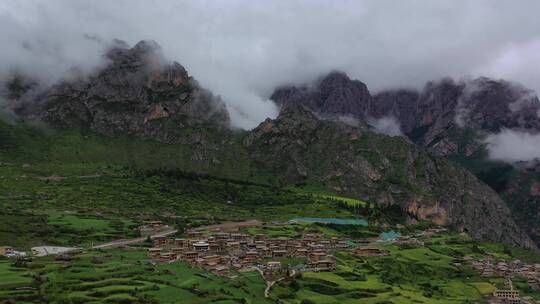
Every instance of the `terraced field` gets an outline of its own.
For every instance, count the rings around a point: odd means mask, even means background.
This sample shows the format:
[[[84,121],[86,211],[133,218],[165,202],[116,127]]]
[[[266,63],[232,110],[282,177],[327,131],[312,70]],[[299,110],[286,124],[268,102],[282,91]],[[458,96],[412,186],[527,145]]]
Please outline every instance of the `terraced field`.
[[[481,277],[466,265],[454,266],[454,260],[465,255],[482,257],[488,254],[504,259],[520,259],[530,262],[536,262],[536,256],[515,248],[504,248],[497,245],[473,242],[467,236],[450,233],[434,237],[426,241],[424,246],[384,244],[377,245],[389,251],[390,255],[385,257],[357,257],[345,252],[336,253],[337,269],[332,272],[305,272],[277,283],[271,288],[268,299],[264,297],[265,282],[258,272],[238,273],[234,279],[218,277],[181,262],[155,265],[148,263],[145,250],[136,248],[87,251],[71,255],[67,258],[56,259],[52,257],[38,258],[28,261],[0,260],[0,303],[91,303],[95,304],[112,303],[264,303],[310,304],[357,303],[438,303],[449,304],[486,302],[484,297],[503,284],[504,279]],[[303,233],[326,233],[329,237],[339,233],[328,226],[317,224],[277,225],[273,229],[247,228],[243,231],[277,236],[284,235],[295,237]],[[531,290],[523,280],[515,279],[515,286],[521,293],[540,300],[540,293]],[[301,259],[283,259],[281,263],[295,267],[306,262]]]
[[[512,257],[504,253],[501,248],[492,244],[479,244],[469,241],[466,237],[457,235],[445,235],[431,239],[425,246],[407,246],[383,245],[382,247],[391,253],[386,257],[356,257],[345,253],[337,254],[338,264],[336,272],[303,273],[294,280],[285,281],[273,287],[271,296],[276,300],[291,304],[333,304],[344,303],[348,304],[359,303],[421,303],[430,304],[486,303],[485,296],[491,294],[496,287],[501,287],[504,279],[481,277],[467,265],[455,266],[453,262],[455,258],[466,254],[480,257],[487,253],[508,259]],[[540,293],[533,291],[517,278],[516,285],[523,294],[540,300]],[[520,258],[527,259],[527,254],[523,255],[515,252]],[[442,254],[443,248],[449,251]]]
[[[21,301],[16,303],[23,303],[25,296],[32,296],[34,292],[31,290],[26,289],[33,286],[33,279],[29,271],[25,268],[13,266],[13,261],[4,258],[0,258],[0,303],[8,302],[6,301],[17,298]]]
[[[240,274],[237,279],[227,279],[211,275],[182,263],[166,264],[157,266],[145,263],[147,253],[143,250],[115,250],[111,251],[93,251],[75,255],[70,260],[56,261],[52,258],[37,259],[24,268],[15,268],[10,266],[10,261],[0,261],[0,303],[9,300],[15,303],[22,303],[26,301],[37,303],[153,303],[209,303],[269,303],[264,297],[265,283],[257,272]],[[34,287],[35,290],[15,291],[16,287]]]

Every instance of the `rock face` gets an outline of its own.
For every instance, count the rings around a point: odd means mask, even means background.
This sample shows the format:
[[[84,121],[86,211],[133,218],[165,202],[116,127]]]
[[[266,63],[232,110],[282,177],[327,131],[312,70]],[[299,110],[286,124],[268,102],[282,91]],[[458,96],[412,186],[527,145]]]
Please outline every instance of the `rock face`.
[[[297,105],[284,107],[278,118],[274,120],[268,119],[250,133],[244,141],[254,160],[265,165],[264,169],[280,176],[289,183],[293,183],[314,181],[340,193],[387,205],[398,205],[413,218],[431,221],[441,225],[453,227],[463,231],[468,231],[474,237],[535,248],[534,244],[529,238],[514,222],[506,205],[495,192],[467,171],[442,158],[431,156],[402,137],[390,137],[352,127],[342,123],[320,119],[308,108]]]
[[[504,129],[508,129],[536,134],[540,133],[540,103],[534,92],[515,84],[501,80],[497,81],[482,77],[473,80],[456,82],[449,78],[427,83],[421,91],[409,90],[391,90],[378,93],[373,96],[357,94],[343,101],[346,107],[340,106],[340,99],[325,99],[324,108],[313,102],[313,96],[293,92],[319,92],[322,88],[286,88],[287,94],[282,94],[283,90],[277,90],[272,97],[279,105],[302,104],[309,107],[321,115],[337,112],[341,115],[352,115],[358,119],[392,117],[397,119],[404,134],[412,141],[435,155],[451,157],[458,160],[499,192],[509,205],[516,220],[535,240],[540,246],[539,201],[535,195],[536,183],[540,183],[540,176],[529,169],[521,167],[512,168],[507,165],[490,163],[486,158],[486,147],[483,139],[487,134],[499,132]],[[345,86],[366,87],[358,82],[342,75],[343,82],[333,88],[334,92],[341,92]],[[327,85],[325,91],[333,91]],[[326,77],[333,78],[333,73]],[[325,83],[324,77],[321,83]]]
[[[186,142],[195,141],[195,138],[186,138],[184,129],[205,124],[217,127],[228,127],[229,117],[224,103],[208,91],[201,88],[179,63],[165,60],[158,45],[152,41],[141,41],[131,48],[121,41],[117,41],[105,54],[110,63],[92,75],[73,81],[58,84],[46,90],[31,101],[32,105],[39,104],[38,108],[21,106],[18,111],[25,116],[31,118],[38,118],[53,125],[61,127],[84,127],[108,136],[124,134],[150,138],[165,142]]]

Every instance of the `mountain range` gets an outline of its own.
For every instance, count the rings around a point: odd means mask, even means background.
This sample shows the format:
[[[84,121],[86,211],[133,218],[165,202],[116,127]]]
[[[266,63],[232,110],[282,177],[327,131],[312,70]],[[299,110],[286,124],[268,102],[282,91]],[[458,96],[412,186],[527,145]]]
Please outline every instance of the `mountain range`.
[[[466,82],[455,82],[449,79],[428,83],[422,91],[408,90],[387,91],[372,95],[365,84],[340,72],[332,72],[310,86],[278,88],[270,98],[282,108],[277,118],[266,120],[251,131],[232,130],[225,102],[197,83],[180,64],[166,60],[157,44],[152,41],[142,41],[131,47],[121,41],[115,41],[105,55],[109,64],[90,75],[78,77],[44,88],[26,75],[17,75],[5,83],[2,94],[22,126],[42,121],[54,129],[80,129],[107,137],[128,136],[186,147],[191,169],[201,173],[245,180],[264,179],[282,186],[313,186],[381,205],[398,207],[405,216],[408,224],[426,220],[467,233],[476,238],[537,249],[540,244],[538,221],[540,217],[538,172],[527,166],[521,169],[487,159],[487,147],[482,140],[487,134],[507,129],[531,132],[540,132],[539,102],[531,91],[508,82],[480,78]],[[392,136],[378,133],[372,122],[389,117],[404,136]],[[7,140],[0,140],[0,151],[11,149],[15,145],[18,150],[33,149]],[[506,176],[503,181],[493,179],[492,174],[502,171]],[[526,216],[520,212],[525,208],[535,211]],[[9,137],[0,131],[0,139]]]

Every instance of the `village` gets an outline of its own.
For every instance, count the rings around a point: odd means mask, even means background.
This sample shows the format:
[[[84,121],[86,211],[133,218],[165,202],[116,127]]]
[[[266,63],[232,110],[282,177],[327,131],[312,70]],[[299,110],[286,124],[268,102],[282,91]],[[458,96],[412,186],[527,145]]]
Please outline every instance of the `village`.
[[[385,256],[389,254],[386,250],[378,248],[381,242],[390,242],[398,244],[408,244],[423,245],[421,238],[430,237],[447,229],[429,229],[412,236],[404,236],[398,235],[386,240],[376,237],[352,240],[312,233],[303,234],[299,238],[281,237],[270,238],[263,234],[252,235],[238,232],[237,226],[232,228],[237,232],[227,232],[232,227],[216,226],[211,231],[200,229],[188,231],[185,238],[177,238],[157,237],[153,238],[153,247],[148,249],[148,258],[156,263],[168,263],[178,261],[184,261],[192,265],[206,270],[220,276],[234,276],[235,271],[245,271],[257,269],[265,276],[272,276],[292,269],[281,264],[282,259],[298,259],[299,263],[293,267],[295,271],[333,271],[336,267],[336,260],[333,254],[338,251],[346,251],[358,256]],[[147,230],[147,226],[142,228]]]
[[[335,254],[339,252],[347,252],[356,257],[381,257],[391,255],[384,245],[392,244],[397,245],[424,246],[424,242],[437,235],[448,231],[443,228],[431,228],[408,235],[392,232],[390,237],[377,236],[361,238],[349,238],[330,236],[320,233],[304,233],[293,236],[279,236],[271,237],[266,234],[246,233],[245,228],[269,228],[284,227],[295,223],[264,223],[255,220],[218,224],[193,228],[185,232],[182,238],[172,236],[178,231],[158,220],[149,221],[138,227],[140,237],[126,240],[118,240],[93,246],[94,249],[125,248],[129,245],[146,241],[150,241],[152,245],[147,251],[148,263],[160,264],[183,262],[219,276],[234,278],[243,272],[258,271],[267,283],[266,296],[274,283],[303,272],[335,271],[337,266]],[[456,267],[468,265],[484,277],[497,277],[506,278],[505,288],[495,290],[489,298],[489,303],[501,303],[522,304],[537,303],[533,299],[520,296],[518,291],[512,288],[512,278],[524,278],[532,290],[540,290],[540,264],[528,264],[519,260],[507,261],[499,260],[489,255],[482,259],[477,259],[472,256],[466,256],[453,260]],[[56,255],[60,260],[65,255],[83,248],[72,247],[38,246],[32,248],[32,256]],[[27,253],[16,251],[11,246],[1,246],[0,255],[12,258],[24,258]]]
[[[280,237],[271,238],[262,234],[252,235],[237,232],[225,232],[218,228],[209,232],[202,229],[189,231],[185,238],[175,238],[159,237],[153,239],[153,247],[148,249],[148,258],[156,263],[169,263],[177,261],[183,261],[220,276],[234,277],[235,272],[257,270],[268,280],[276,281],[278,277],[305,271],[332,271],[336,269],[335,252],[344,251],[360,257],[380,257],[389,255],[388,251],[381,248],[380,243],[423,246],[426,239],[447,230],[440,228],[428,229],[409,236],[398,236],[386,240],[376,237],[350,240],[336,237],[326,237],[322,234],[305,234],[298,238]],[[508,261],[497,261],[491,255],[481,260],[476,260],[470,256],[466,256],[462,259],[456,259],[454,265],[459,266],[467,264],[485,277],[503,277],[507,280],[504,288],[495,290],[489,299],[489,303],[530,304],[538,302],[528,297],[520,297],[519,292],[513,288],[511,279],[517,277],[525,278],[532,289],[540,291],[540,264],[528,264],[518,260]],[[282,265],[282,259],[298,259],[298,265]]]
[[[339,250],[347,250],[351,246],[344,240],[336,238],[324,239],[321,235],[313,234],[308,234],[299,239],[291,239],[286,237],[268,238],[264,235],[258,235],[252,236],[247,234],[220,232],[204,236],[201,232],[189,232],[186,238],[174,238],[158,237],[153,240],[154,247],[148,249],[149,258],[157,262],[164,262],[185,261],[192,265],[202,268],[217,275],[226,276],[231,275],[231,270],[244,271],[254,267],[262,269],[265,275],[275,274],[283,270],[280,259],[289,258],[298,258],[307,260],[305,271],[335,270],[336,262],[332,252]]]

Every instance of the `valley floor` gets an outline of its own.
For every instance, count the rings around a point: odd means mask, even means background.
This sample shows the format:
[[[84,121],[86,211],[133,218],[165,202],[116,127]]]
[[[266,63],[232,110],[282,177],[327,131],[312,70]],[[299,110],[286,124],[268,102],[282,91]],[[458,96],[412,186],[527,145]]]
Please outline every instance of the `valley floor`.
[[[0,246],[8,245],[19,251],[30,252],[31,247],[47,245],[83,248],[69,254],[40,257],[29,256],[23,259],[0,258],[0,303],[258,303],[287,303],[292,304],[329,303],[484,303],[495,288],[503,288],[504,278],[493,276],[482,276],[467,263],[456,263],[466,256],[483,259],[488,255],[500,260],[519,259],[533,264],[540,263],[540,255],[517,248],[472,241],[466,236],[451,232],[431,237],[422,244],[380,244],[380,248],[388,251],[390,255],[379,257],[359,257],[345,251],[336,253],[337,268],[333,271],[313,272],[293,272],[272,284],[264,296],[268,285],[258,271],[238,272],[231,278],[214,275],[181,261],[170,263],[150,263],[146,249],[152,245],[135,229],[148,220],[161,220],[176,232],[171,237],[183,235],[188,229],[231,221],[255,219],[270,223],[266,226],[235,227],[248,234],[264,234],[268,236],[296,238],[306,233],[320,233],[329,237],[336,236],[354,240],[376,237],[389,229],[395,229],[405,235],[424,230],[430,226],[423,223],[416,226],[389,225],[391,218],[381,218],[381,212],[370,203],[330,195],[313,188],[279,188],[271,186],[183,174],[141,173],[130,169],[94,164],[65,165],[57,164],[28,165],[3,163],[0,168]],[[276,225],[294,218],[317,218],[363,218],[367,225],[343,225],[336,223],[304,223]],[[514,278],[514,287],[523,295],[540,301],[540,292],[531,289],[523,279]],[[282,260],[282,265],[298,266],[299,261]],[[121,249],[116,246],[126,238],[137,242],[120,243]],[[105,243],[113,246],[98,246]]]
[[[292,303],[484,303],[495,289],[504,287],[504,278],[495,276],[482,276],[461,259],[466,256],[481,260],[489,256],[502,260],[512,260],[518,257],[531,263],[540,261],[539,257],[517,248],[510,249],[500,245],[477,243],[465,236],[451,233],[445,233],[427,238],[423,244],[378,243],[377,247],[388,252],[389,256],[375,257],[361,257],[345,251],[336,252],[337,266],[335,271],[311,272],[291,272],[281,275],[269,288],[263,276],[257,271],[239,272],[230,277],[217,276],[181,261],[169,263],[151,263],[147,255],[148,243],[121,248],[101,249],[86,249],[69,254],[21,259],[0,259],[0,303]],[[294,224],[289,226],[247,228],[242,232],[278,236],[297,237],[305,233],[326,233],[329,237],[338,233],[326,224]],[[513,278],[514,285],[521,294],[540,301],[540,291],[531,290],[524,279]],[[278,259],[284,264],[296,269],[303,260]]]

